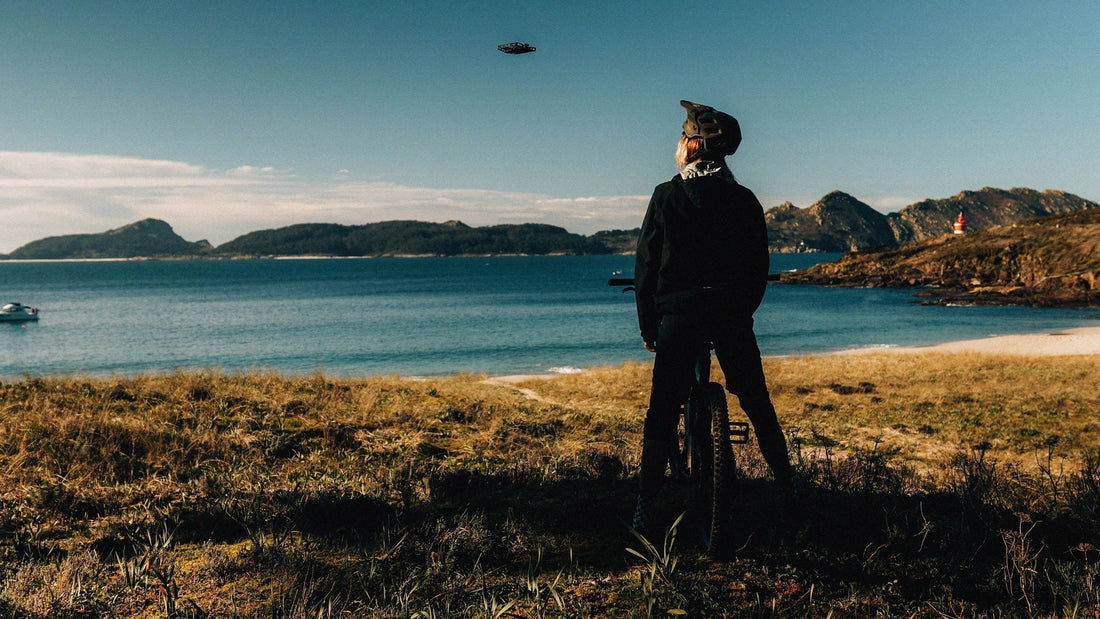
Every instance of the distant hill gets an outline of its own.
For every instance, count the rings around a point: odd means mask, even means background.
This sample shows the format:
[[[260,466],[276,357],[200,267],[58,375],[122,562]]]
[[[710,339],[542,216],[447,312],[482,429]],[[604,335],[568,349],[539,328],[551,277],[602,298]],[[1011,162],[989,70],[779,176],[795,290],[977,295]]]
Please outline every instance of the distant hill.
[[[841,252],[856,248],[894,244],[894,234],[885,215],[848,194],[834,190],[809,207],[801,209],[788,202],[765,211],[765,220],[768,228],[769,246],[774,252],[799,252],[804,251]]]
[[[14,259],[80,259],[195,256],[207,253],[212,247],[207,241],[189,242],[178,236],[167,222],[155,219],[145,219],[106,232],[90,234],[79,234],[49,237],[29,243],[13,251],[7,258]]]
[[[459,221],[439,223],[412,221],[389,221],[357,225],[307,223],[251,232],[215,248],[205,241],[189,242],[176,235],[165,221],[146,219],[108,232],[51,237],[31,242],[0,258],[31,259],[170,257],[297,256],[489,255],[494,254],[628,254],[634,252],[640,229],[602,231],[588,236],[573,234],[560,227],[541,224],[500,225],[473,228]],[[875,247],[890,247],[950,233],[952,223],[962,211],[972,231],[1029,218],[1097,208],[1098,204],[1061,191],[1046,190],[985,188],[978,191],[964,191],[951,198],[922,201],[886,215],[842,191],[831,192],[806,209],[787,203],[765,211],[770,250],[774,252],[842,252]]]
[[[588,237],[567,232],[564,228],[540,224],[502,225],[474,228],[455,220],[441,224],[412,221],[387,221],[361,225],[317,224],[303,224],[248,233],[213,249],[213,255],[329,255],[333,256],[456,255],[519,254],[543,255],[552,254],[611,254],[607,246]]]
[[[632,254],[636,251],[637,243],[640,233],[640,227],[629,230],[623,230],[619,229],[613,230],[597,232],[588,238],[607,248],[611,253],[620,254]]]
[[[834,191],[804,210],[788,203],[766,210],[770,246],[773,252],[841,252],[881,246],[896,246],[950,233],[952,224],[961,212],[965,215],[969,230],[976,231],[990,226],[1008,224],[1025,219],[1095,208],[1100,205],[1068,193],[1054,190],[1040,191],[1023,188],[1005,190],[987,187],[977,191],[964,191],[950,198],[922,201],[908,206],[895,213],[883,214],[846,193]]]
[[[1064,214],[1024,220],[1010,225],[999,225],[963,235],[944,235],[901,247],[851,252],[835,263],[821,264],[806,270],[782,274],[780,283],[789,283],[863,287],[928,287],[922,294],[931,303],[1007,304],[1041,306],[1100,306],[1100,208]]]
[[[600,234],[590,237],[571,233],[560,227],[538,224],[500,225],[474,228],[456,220],[440,224],[414,221],[390,221],[360,225],[320,224],[302,224],[248,233],[215,248],[205,241],[191,243],[176,235],[169,224],[155,219],[147,219],[106,232],[50,237],[29,243],[0,258],[17,259],[57,259],[276,256],[374,256],[427,255],[440,256],[506,254],[606,254],[614,252],[616,233]]]
[[[964,191],[951,198],[918,202],[888,216],[899,245],[934,237],[949,232],[951,223],[963,212],[969,230],[980,230],[991,226],[1008,224],[1026,219],[1073,212],[1099,207],[1096,203],[1062,191],[1052,190],[1039,191],[1023,188],[1004,190],[986,187],[978,191]]]

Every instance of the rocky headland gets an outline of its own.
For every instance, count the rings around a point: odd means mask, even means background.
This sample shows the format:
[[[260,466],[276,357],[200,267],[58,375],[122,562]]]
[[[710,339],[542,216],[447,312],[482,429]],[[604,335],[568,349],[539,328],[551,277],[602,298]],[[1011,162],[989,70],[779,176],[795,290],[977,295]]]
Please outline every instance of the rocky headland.
[[[1029,219],[961,235],[947,234],[899,247],[862,250],[847,253],[838,262],[821,264],[805,270],[780,274],[780,283],[859,287],[919,288],[917,295],[924,304],[1012,304],[1043,307],[1100,307],[1100,209],[1089,209],[1060,215]]]
[[[845,192],[832,191],[809,207],[800,208],[788,202],[766,210],[765,217],[768,228],[770,249],[774,252],[843,252],[875,247],[894,247],[939,236],[952,231],[952,224],[960,213],[964,214],[969,230],[976,231],[992,226],[1009,224],[1026,219],[1073,212],[1099,207],[1096,203],[1057,189],[1040,191],[1024,188],[1000,189],[987,187],[977,191],[963,191],[949,198],[922,200],[893,213],[883,214]]]

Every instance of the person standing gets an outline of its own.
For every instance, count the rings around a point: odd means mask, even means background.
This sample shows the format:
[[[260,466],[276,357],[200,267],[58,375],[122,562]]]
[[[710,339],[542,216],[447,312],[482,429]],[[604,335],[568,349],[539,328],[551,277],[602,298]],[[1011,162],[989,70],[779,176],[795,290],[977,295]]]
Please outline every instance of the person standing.
[[[645,349],[655,353],[650,400],[644,426],[638,497],[633,522],[635,530],[651,530],[653,510],[676,439],[678,417],[690,391],[697,352],[711,341],[725,377],[727,390],[735,394],[753,426],[761,452],[779,485],[788,486],[791,478],[786,441],[768,391],[753,326],[753,315],[765,293],[769,263],[767,235],[762,206],[753,193],[737,182],[724,159],[736,151],[742,139],[737,119],[708,106],[681,100],[687,115],[675,157],[680,173],[655,188],[643,222],[637,247],[634,276],[638,317]]]

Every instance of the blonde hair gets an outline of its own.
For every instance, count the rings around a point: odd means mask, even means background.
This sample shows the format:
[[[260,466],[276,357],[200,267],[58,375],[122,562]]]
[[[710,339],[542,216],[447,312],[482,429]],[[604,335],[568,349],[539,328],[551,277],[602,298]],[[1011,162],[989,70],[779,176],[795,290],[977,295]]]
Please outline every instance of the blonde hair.
[[[680,139],[676,150],[675,159],[678,169],[682,169],[689,163],[697,158],[704,145],[704,140],[700,137],[689,137],[683,134]]]

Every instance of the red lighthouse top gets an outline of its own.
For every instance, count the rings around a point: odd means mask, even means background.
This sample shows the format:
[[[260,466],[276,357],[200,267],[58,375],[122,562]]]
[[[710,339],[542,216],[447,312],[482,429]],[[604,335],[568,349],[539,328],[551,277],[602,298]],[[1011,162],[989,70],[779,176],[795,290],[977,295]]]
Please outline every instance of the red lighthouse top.
[[[966,231],[966,220],[961,211],[959,215],[953,226],[953,230],[955,234],[964,234]]]

